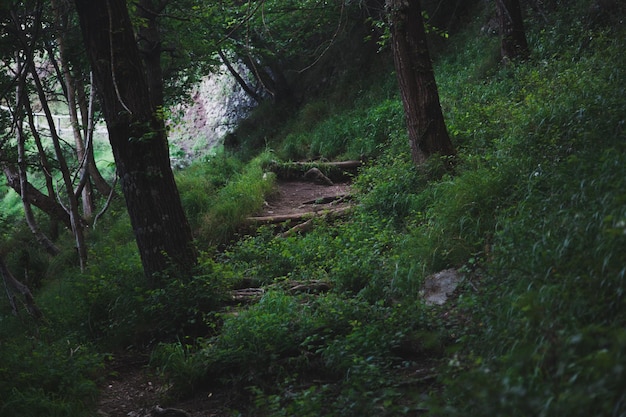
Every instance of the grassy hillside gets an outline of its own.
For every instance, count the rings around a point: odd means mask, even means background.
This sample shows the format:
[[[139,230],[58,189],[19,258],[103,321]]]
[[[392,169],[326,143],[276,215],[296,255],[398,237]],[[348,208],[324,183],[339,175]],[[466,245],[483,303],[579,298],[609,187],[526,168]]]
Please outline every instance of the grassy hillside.
[[[624,295],[626,268],[626,71],[624,11],[618,4],[610,12],[592,9],[583,1],[539,12],[527,11],[527,30],[532,56],[528,62],[500,65],[497,38],[479,34],[486,17],[483,10],[436,55],[435,70],[448,127],[459,153],[452,173],[437,157],[419,170],[412,166],[393,71],[388,70],[303,105],[294,117],[280,124],[270,108],[262,108],[238,131],[239,139],[250,144],[241,155],[225,153],[197,162],[178,176],[182,197],[204,254],[197,275],[188,280],[172,279],[165,289],[145,288],[127,218],[119,207],[92,233],[90,268],[81,276],[68,259],[42,262],[38,269],[46,278],[36,295],[47,322],[34,324],[28,317],[11,318],[3,301],[0,325],[0,415],[90,415],[109,351],[150,352],[150,366],[172,384],[162,401],[220,392],[225,415],[310,416],[328,415],[617,416],[626,414],[626,314]],[[273,182],[262,171],[268,160],[336,159],[364,157],[369,161],[354,180],[358,206],[348,219],[318,221],[317,227],[303,235],[277,237],[269,227],[247,234],[240,221],[261,205]],[[440,306],[427,306],[420,297],[426,276],[451,267],[464,277],[450,302]],[[266,292],[249,305],[233,305],[228,291],[248,286],[261,286]],[[294,283],[325,282],[331,289],[325,293],[291,292]],[[27,239],[17,233],[11,239]]]

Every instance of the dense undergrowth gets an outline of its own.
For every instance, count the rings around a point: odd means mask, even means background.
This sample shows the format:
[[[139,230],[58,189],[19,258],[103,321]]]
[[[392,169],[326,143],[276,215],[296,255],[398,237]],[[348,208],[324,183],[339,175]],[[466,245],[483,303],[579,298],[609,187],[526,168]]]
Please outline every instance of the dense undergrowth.
[[[546,15],[529,13],[527,26],[532,55],[530,61],[503,66],[497,60],[498,39],[478,35],[482,16],[452,38],[435,69],[448,128],[459,151],[452,172],[436,157],[417,170],[410,160],[400,104],[391,73],[377,84],[357,92],[349,107],[329,106],[323,98],[307,104],[268,140],[251,137],[249,141],[268,145],[250,162],[225,153],[197,162],[177,175],[181,194],[203,253],[197,274],[189,280],[167,278],[165,288],[146,288],[125,213],[114,210],[92,234],[90,268],[79,275],[70,256],[50,262],[32,252],[29,274],[43,276],[36,298],[46,317],[44,323],[9,316],[4,303],[0,320],[0,416],[91,415],[106,357],[121,350],[151,350],[151,366],[174,385],[165,401],[209,390],[230,390],[232,415],[305,416],[395,415],[548,416],[626,415],[626,309],[624,303],[626,264],[626,58],[622,50],[626,34],[621,12],[600,22],[588,21],[586,2],[580,1]],[[274,180],[262,174],[265,161],[320,157],[327,159],[365,157],[370,159],[354,182],[358,207],[348,220],[319,220],[316,228],[304,235],[281,238],[265,227],[252,234],[240,221],[261,205]],[[453,301],[441,306],[426,306],[419,298],[424,277],[446,268],[457,268],[464,277]],[[227,291],[244,286],[262,286],[266,293],[250,305],[233,306]],[[6,211],[1,221],[10,242],[29,240]],[[331,289],[324,293],[292,293],[292,283],[327,282]],[[18,257],[7,259],[14,268],[20,265]]]

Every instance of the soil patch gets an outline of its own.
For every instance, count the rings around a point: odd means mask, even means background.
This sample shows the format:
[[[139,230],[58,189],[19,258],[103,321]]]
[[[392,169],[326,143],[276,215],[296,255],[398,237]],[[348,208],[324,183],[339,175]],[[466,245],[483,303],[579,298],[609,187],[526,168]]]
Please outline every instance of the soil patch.
[[[277,183],[277,190],[267,199],[263,209],[257,216],[274,216],[315,212],[331,208],[336,208],[345,207],[349,205],[347,200],[351,192],[351,188],[349,184],[320,185],[313,182],[303,181],[282,181]]]
[[[165,407],[171,406],[186,411],[190,417],[225,417],[231,415],[230,409],[236,408],[227,393],[200,393],[189,400],[179,401],[174,404],[163,404],[164,400],[167,396],[170,385],[149,369],[146,362],[140,358],[117,358],[107,366],[108,375],[101,387],[97,413],[97,417],[152,417],[151,411],[158,405]]]

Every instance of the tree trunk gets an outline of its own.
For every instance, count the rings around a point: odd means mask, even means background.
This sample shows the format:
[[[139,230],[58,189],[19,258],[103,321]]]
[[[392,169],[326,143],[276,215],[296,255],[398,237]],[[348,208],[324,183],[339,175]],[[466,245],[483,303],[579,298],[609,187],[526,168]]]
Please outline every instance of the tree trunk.
[[[78,252],[81,271],[84,269],[87,253],[84,241],[82,225],[82,220],[79,215],[77,201],[74,194],[68,167],[61,147],[60,142],[42,82],[35,65],[34,54],[34,45],[37,40],[35,35],[30,36],[27,32],[27,27],[20,25],[19,20],[14,11],[12,11],[17,37],[25,53],[25,67],[30,74],[35,85],[36,94],[37,93],[48,123],[57,159],[68,199],[68,211],[72,228],[76,243],[76,248]],[[39,15],[37,15],[33,28],[39,28]],[[23,194],[23,187],[20,193]]]
[[[222,50],[218,48],[217,52],[220,58],[231,74],[242,89],[257,103],[261,103],[261,98],[257,92],[250,86],[248,84],[237,71],[232,65]]]
[[[45,249],[47,253],[53,256],[59,255],[60,251],[52,241],[41,230],[38,226],[29,201],[28,194],[26,190],[28,185],[26,169],[25,144],[25,139],[21,125],[21,120],[18,119],[17,135],[18,159],[18,164],[20,184],[20,193],[24,210],[26,222],[38,243]]]
[[[24,100],[25,109],[27,114],[31,133],[37,147],[42,174],[44,175],[48,195],[56,204],[56,198],[57,198],[52,175],[53,169],[46,154],[40,135],[37,129],[35,119],[33,115],[33,111],[31,106],[29,100]],[[52,240],[56,240],[59,234],[58,227],[59,219],[50,213],[48,213],[50,221],[50,237]],[[27,187],[26,191],[27,197],[31,194],[27,191],[30,184],[26,183]],[[68,220],[67,226],[71,228],[71,223],[69,223],[69,216],[65,216]],[[20,195],[24,195],[24,190],[21,188]],[[59,206],[65,214],[65,210],[59,205]]]
[[[94,113],[95,91],[95,86],[93,82],[93,74],[90,72],[90,93],[88,103],[85,105],[81,105],[81,112],[86,127],[84,135],[87,141],[87,146],[88,166],[90,178],[92,179],[95,187],[102,196],[110,196],[114,191],[114,187],[110,186],[102,176],[96,165],[94,153],[93,138],[95,127]]]
[[[404,108],[412,157],[415,164],[419,166],[425,162],[428,157],[434,154],[453,155],[455,151],[448,134],[441,109],[438,91],[429,54],[420,3],[418,0],[387,0],[386,6],[391,34],[391,41],[394,58],[394,62]]]
[[[18,164],[20,191],[26,222],[38,243],[51,255],[56,256],[61,252],[52,241],[40,229],[35,219],[26,190],[28,184],[26,164],[25,137],[23,130],[24,104],[27,100],[25,90],[26,71],[22,75],[23,70],[22,65],[18,57],[17,61],[19,77],[16,89],[16,118],[15,122],[17,138],[16,136],[18,155]]]
[[[501,57],[505,62],[517,59],[527,59],[530,53],[523,24],[523,19],[519,0],[496,0],[497,11],[501,40]]]
[[[88,56],[93,70],[94,80],[101,102],[119,177],[146,277],[151,280],[157,279],[156,275],[172,266],[180,273],[189,274],[197,261],[190,227],[184,213],[170,164],[168,146],[164,122],[158,113],[162,99],[151,100],[151,96],[128,13],[125,0],[75,0]]]
[[[66,56],[63,38],[64,37],[60,36],[58,42],[61,64],[61,68],[63,75],[63,81],[66,86],[66,98],[68,103],[69,115],[73,133],[77,159],[79,164],[80,184],[76,192],[76,196],[81,195],[83,214],[85,218],[90,219],[93,214],[93,202],[91,185],[89,179],[89,174],[87,152],[84,139],[81,131],[77,106],[76,93],[74,86],[74,80],[72,76]]]
[[[57,133],[57,131],[45,93],[45,92],[31,56],[30,70],[41,104],[49,126],[53,145],[62,177],[68,204],[67,210],[70,218],[71,225],[71,229],[75,239],[79,262],[81,271],[86,267],[87,251],[85,243],[83,226],[84,222],[79,213],[78,206],[78,201],[74,193],[73,187],[68,166],[61,147],[61,140]]]
[[[0,162],[0,167],[4,173],[8,184],[11,188],[21,196],[26,193],[29,202],[41,210],[63,223],[66,227],[70,228],[71,224],[70,219],[68,214],[58,202],[53,199],[55,198],[44,194],[36,188],[31,183],[26,183],[24,191],[21,190],[19,171],[15,165],[4,161]],[[2,155],[0,155],[0,159],[2,159]]]
[[[168,3],[168,0],[139,0],[138,4],[137,13],[144,23],[138,26],[139,51],[144,65],[145,76],[152,106],[157,109],[163,106],[164,95],[163,76],[163,72],[161,64],[161,56],[162,50],[161,43],[160,30],[158,20]]]

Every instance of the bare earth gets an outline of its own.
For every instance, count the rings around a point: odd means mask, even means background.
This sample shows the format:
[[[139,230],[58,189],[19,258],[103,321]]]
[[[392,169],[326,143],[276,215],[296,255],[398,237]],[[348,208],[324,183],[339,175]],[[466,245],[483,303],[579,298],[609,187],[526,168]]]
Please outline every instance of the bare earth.
[[[349,184],[321,185],[304,181],[289,181],[278,183],[277,191],[267,201],[262,213],[257,214],[260,216],[273,216],[304,213],[332,208],[337,208],[348,205],[346,201],[342,201],[341,198],[349,195],[351,191]],[[324,203],[323,200],[335,198],[335,200]]]

